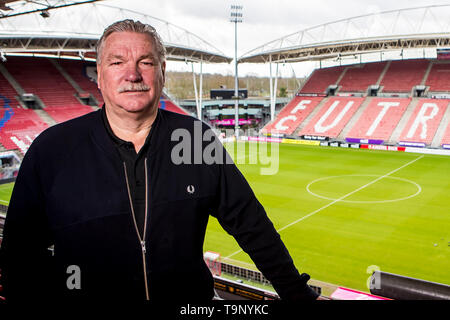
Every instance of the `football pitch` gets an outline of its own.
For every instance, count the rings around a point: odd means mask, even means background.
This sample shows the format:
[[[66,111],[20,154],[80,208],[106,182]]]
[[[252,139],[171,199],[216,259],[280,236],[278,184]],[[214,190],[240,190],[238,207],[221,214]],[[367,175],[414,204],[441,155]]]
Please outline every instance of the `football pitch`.
[[[0,204],[7,205],[9,204],[9,201],[11,196],[12,190],[14,186],[14,183],[8,183],[0,185]]]
[[[235,160],[271,219],[291,254],[299,271],[309,273],[312,279],[368,292],[367,281],[374,269],[435,282],[450,284],[450,157],[394,152],[279,144],[278,169],[274,175],[261,175],[261,168],[268,165],[248,164],[256,149],[250,150],[249,144],[239,143],[247,149],[243,155],[238,153]],[[225,232],[214,217],[210,217],[204,249],[220,253],[224,261],[254,269],[253,262],[240,248],[234,239]],[[0,185],[0,203],[8,204],[13,184]],[[228,144],[227,149],[234,148],[237,144]]]
[[[367,281],[374,269],[435,282],[450,284],[450,157],[396,152],[293,145],[279,145],[279,171],[273,175],[260,175],[260,166],[241,160],[238,166],[249,182],[258,199],[262,203],[291,254],[299,271],[309,273],[312,279],[368,292]],[[236,241],[223,230],[215,218],[210,218],[204,249],[220,253],[224,262],[234,263],[250,268],[253,264],[247,254],[240,249]],[[245,158],[252,154],[247,144]],[[226,149],[236,147],[230,143]]]

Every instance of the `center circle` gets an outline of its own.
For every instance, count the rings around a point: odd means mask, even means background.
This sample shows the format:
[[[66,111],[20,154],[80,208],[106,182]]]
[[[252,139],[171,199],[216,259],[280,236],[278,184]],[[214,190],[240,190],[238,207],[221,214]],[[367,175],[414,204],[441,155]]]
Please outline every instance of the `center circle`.
[[[383,203],[394,202],[409,199],[414,197],[419,194],[422,190],[421,186],[415,182],[407,179],[396,177],[387,176],[371,175],[361,175],[357,174],[355,175],[350,175],[330,176],[314,180],[308,184],[306,188],[308,192],[312,195],[316,197],[328,200],[343,202],[352,203]],[[362,200],[358,201],[354,200],[345,200],[346,197],[358,192],[362,190],[367,186],[378,183],[384,179],[389,179],[401,181],[413,185],[417,189],[415,193],[405,196],[394,199],[376,200]],[[312,191],[311,186],[317,183],[322,181],[335,179],[346,178],[351,178],[355,177],[375,177],[380,179],[372,184],[375,179],[370,181],[365,185],[359,186],[359,188],[355,189],[341,197],[334,198],[332,197],[322,195]]]

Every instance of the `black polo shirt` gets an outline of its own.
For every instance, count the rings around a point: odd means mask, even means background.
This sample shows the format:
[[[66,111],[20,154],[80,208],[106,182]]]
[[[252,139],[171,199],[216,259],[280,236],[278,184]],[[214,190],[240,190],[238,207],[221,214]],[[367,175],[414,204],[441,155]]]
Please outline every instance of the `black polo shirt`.
[[[150,130],[143,146],[137,154],[132,142],[125,141],[116,136],[113,132],[109,124],[106,114],[105,108],[103,105],[102,112],[103,122],[122,159],[126,166],[130,191],[134,209],[136,221],[141,237],[143,237],[144,224],[145,220],[145,193],[146,189],[145,184],[145,156],[150,146],[150,141],[153,130]],[[159,117],[157,116],[152,126],[155,127]]]

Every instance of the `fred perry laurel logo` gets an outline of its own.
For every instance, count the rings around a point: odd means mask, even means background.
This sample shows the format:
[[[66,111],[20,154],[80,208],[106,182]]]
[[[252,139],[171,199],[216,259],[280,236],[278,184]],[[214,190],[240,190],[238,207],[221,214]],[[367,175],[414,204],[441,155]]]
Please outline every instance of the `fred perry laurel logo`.
[[[187,187],[187,191],[189,194],[193,194],[195,191],[195,189],[193,185],[188,185]]]

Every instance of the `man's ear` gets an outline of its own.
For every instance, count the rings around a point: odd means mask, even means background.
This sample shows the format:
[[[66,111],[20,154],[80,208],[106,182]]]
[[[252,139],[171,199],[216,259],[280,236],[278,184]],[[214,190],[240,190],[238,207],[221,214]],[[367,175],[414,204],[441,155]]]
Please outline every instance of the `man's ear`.
[[[97,63],[96,69],[97,71],[97,85],[98,89],[102,90],[101,89],[100,87],[101,75],[100,68],[101,68],[99,64]]]
[[[161,64],[161,69],[163,80],[163,86],[165,83],[165,77],[166,65],[166,61],[163,61]]]

